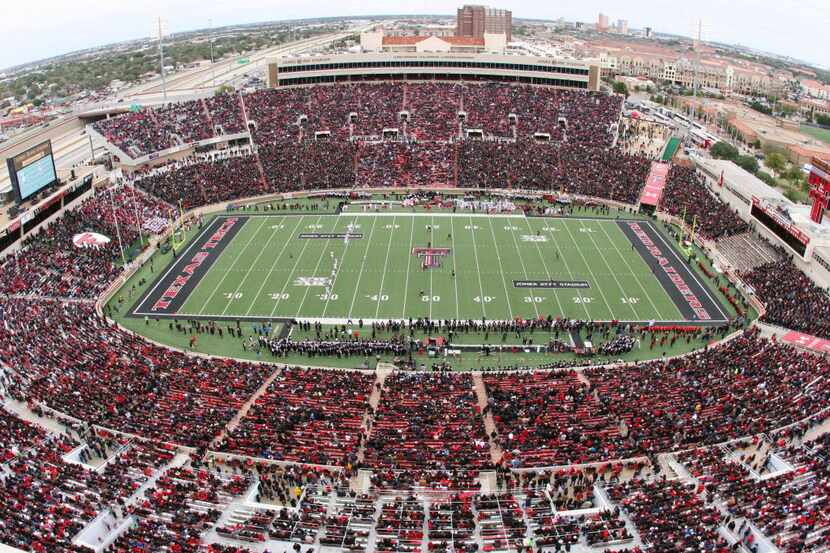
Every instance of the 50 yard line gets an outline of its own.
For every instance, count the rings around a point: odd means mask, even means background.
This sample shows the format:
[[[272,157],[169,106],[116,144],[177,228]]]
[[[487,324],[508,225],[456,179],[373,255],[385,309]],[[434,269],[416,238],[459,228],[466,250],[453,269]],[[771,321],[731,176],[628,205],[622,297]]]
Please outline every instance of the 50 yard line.
[[[455,291],[456,317],[456,320],[460,320],[459,305],[459,299],[457,277],[457,273],[456,256],[457,254],[454,242],[455,231],[453,222],[455,218],[450,218],[451,230],[451,245],[452,249],[451,253],[453,260],[453,280]],[[484,301],[481,297],[480,302],[482,306],[482,315],[484,318],[484,309],[483,305]]]

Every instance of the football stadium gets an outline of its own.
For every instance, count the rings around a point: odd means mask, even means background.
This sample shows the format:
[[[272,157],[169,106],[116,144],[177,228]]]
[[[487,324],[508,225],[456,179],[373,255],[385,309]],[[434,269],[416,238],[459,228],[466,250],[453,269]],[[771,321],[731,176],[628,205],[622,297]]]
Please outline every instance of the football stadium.
[[[0,383],[1,391],[0,550],[45,553],[309,553],[360,552],[785,553],[830,551],[830,225],[822,219],[830,197],[830,163],[816,156],[803,178],[808,201],[800,203],[695,139],[694,128],[630,103],[597,61],[515,53],[489,24],[483,38],[459,34],[479,6],[459,8],[456,35],[388,35],[376,25],[299,39],[256,59],[264,78],[260,86],[216,89],[216,76],[240,72],[237,61],[217,61],[166,80],[150,80],[129,100],[78,104],[72,114],[0,144],[9,173],[8,218],[0,235]],[[66,149],[53,133],[69,124],[92,159],[65,167]],[[360,47],[303,54],[309,48],[341,48],[346,37],[360,34]],[[510,11],[486,9],[488,18],[510,18]]]

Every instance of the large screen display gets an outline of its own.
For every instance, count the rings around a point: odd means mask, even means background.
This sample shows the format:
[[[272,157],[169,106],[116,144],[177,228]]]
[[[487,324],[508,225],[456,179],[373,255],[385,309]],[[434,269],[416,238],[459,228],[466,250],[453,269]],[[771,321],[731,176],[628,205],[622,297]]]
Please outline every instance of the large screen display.
[[[46,141],[23,152],[7,160],[9,175],[18,202],[23,202],[44,188],[54,184],[57,180],[55,165],[50,141]]]

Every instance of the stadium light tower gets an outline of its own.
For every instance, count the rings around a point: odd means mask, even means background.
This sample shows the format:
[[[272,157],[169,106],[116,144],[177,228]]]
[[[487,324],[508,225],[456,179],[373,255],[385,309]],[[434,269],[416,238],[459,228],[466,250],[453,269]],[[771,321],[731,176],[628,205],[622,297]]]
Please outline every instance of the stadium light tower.
[[[163,40],[165,23],[160,16],[157,20],[157,33],[160,61],[160,71],[162,83],[163,97],[166,103],[167,97],[164,63],[164,57]]]
[[[209,40],[210,44],[211,66],[212,82],[212,86],[215,90],[216,86],[215,76],[214,43],[214,32],[211,18],[209,20],[210,34]]]

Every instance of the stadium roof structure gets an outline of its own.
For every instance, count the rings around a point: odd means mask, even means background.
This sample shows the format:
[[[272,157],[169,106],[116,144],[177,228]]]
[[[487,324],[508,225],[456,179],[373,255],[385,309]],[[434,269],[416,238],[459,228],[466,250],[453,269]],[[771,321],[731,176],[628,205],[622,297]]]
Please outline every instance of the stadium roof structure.
[[[711,174],[719,178],[722,173],[724,182],[730,184],[748,198],[756,197],[770,201],[780,201],[789,202],[789,200],[780,192],[745,170],[731,161],[714,159],[696,158],[696,163],[706,169]]]
[[[817,224],[810,219],[810,206],[793,202],[776,189],[767,184],[729,160],[723,160],[696,158],[696,163],[717,179],[722,174],[725,185],[729,185],[747,199],[758,198],[775,207],[778,212],[786,216],[797,228],[805,233],[819,245],[830,248],[830,218],[825,218],[821,224]]]
[[[485,41],[483,37],[471,37],[449,36],[445,37],[423,36],[384,36],[382,42],[384,46],[395,46],[414,45],[427,40],[437,40],[448,43],[453,46],[476,46],[485,47]]]

